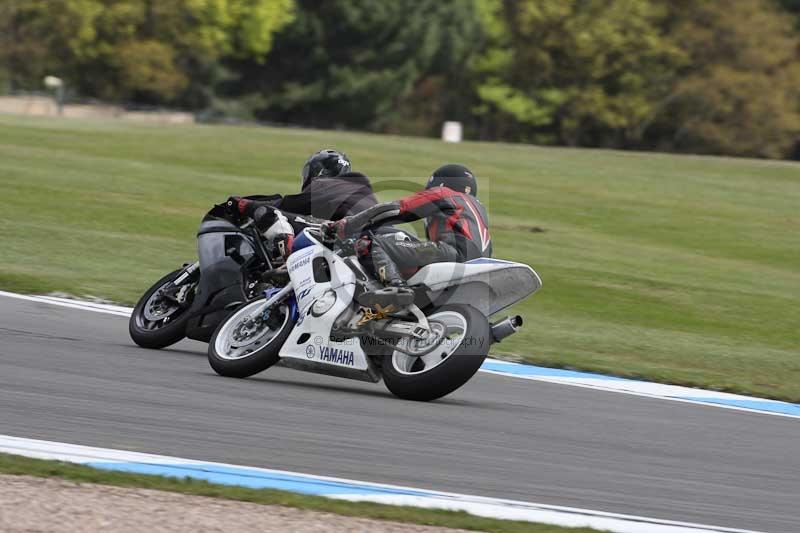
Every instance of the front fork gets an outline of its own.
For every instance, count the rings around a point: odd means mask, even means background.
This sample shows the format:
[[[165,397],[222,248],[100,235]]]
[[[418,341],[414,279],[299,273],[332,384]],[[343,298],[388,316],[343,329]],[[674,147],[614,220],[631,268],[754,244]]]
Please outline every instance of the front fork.
[[[188,279],[193,278],[193,274],[198,271],[200,266],[199,261],[197,261],[185,267],[184,271],[173,281],[173,286],[178,286],[185,282]]]
[[[280,303],[285,300],[288,306],[290,318],[293,322],[297,322],[299,315],[297,301],[293,293],[293,286],[291,282],[282,288],[272,288],[264,291],[264,295],[266,299],[262,316],[262,320],[266,321],[270,318],[271,308]]]
[[[160,290],[162,297],[172,302],[182,308],[186,307],[186,294],[181,295],[182,290],[181,286],[188,281],[192,282],[196,281],[199,270],[199,262],[195,262],[185,267],[183,272],[170,283],[163,286]]]

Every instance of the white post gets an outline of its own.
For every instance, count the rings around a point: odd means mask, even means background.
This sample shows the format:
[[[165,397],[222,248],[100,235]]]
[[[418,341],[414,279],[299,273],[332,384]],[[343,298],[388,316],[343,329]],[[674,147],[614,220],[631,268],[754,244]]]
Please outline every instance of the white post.
[[[458,143],[462,141],[463,129],[461,123],[456,121],[447,121],[443,123],[442,132],[442,141],[447,142]]]
[[[44,79],[44,85],[50,89],[54,89],[56,94],[55,98],[57,106],[58,114],[63,115],[64,92],[64,85],[63,80],[57,77],[53,76],[46,76]]]

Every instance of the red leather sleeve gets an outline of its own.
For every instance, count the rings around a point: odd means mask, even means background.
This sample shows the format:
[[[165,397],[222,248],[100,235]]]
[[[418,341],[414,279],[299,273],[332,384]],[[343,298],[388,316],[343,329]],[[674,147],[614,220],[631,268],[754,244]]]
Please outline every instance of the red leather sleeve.
[[[449,214],[455,211],[457,207],[452,199],[463,194],[446,187],[436,187],[438,188],[428,189],[415,193],[400,200],[400,211],[404,219],[409,219],[410,214],[417,219],[427,217],[437,213],[444,213]]]

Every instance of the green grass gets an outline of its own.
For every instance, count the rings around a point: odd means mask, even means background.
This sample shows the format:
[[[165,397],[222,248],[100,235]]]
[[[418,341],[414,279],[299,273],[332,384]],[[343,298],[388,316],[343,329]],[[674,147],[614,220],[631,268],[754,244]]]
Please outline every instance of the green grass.
[[[490,212],[496,256],[531,264],[545,281],[542,291],[516,308],[526,319],[525,329],[495,348],[495,355],[514,355],[539,364],[570,367],[800,401],[800,167],[798,163],[481,143],[446,144],[433,140],[323,131],[247,127],[134,125],[126,122],[41,119],[0,116],[0,288],[29,292],[65,291],[78,295],[92,294],[131,304],[160,275],[195,256],[195,229],[205,210],[230,195],[297,191],[299,169],[309,152],[332,145],[349,153],[357,169],[380,178],[402,178],[421,185],[432,169],[445,162],[464,162],[481,177],[480,195]]]
[[[107,471],[69,463],[28,458],[0,453],[0,474],[56,477],[80,483],[90,483],[161,490],[193,495],[215,497],[268,505],[278,505],[308,510],[333,513],[338,515],[368,518],[398,522],[502,533],[598,533],[593,528],[571,528],[517,521],[509,521],[478,517],[464,512],[433,510],[404,506],[394,506],[363,502],[351,502],[274,490],[256,489],[215,484],[188,478],[175,478]]]

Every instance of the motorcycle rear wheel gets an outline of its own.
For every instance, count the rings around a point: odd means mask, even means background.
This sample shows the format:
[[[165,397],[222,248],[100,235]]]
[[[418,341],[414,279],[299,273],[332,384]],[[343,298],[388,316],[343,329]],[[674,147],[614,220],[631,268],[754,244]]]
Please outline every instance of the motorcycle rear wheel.
[[[417,401],[431,401],[451,393],[465,384],[478,370],[488,354],[491,343],[491,332],[488,319],[474,307],[462,304],[454,304],[435,308],[426,315],[433,328],[443,328],[444,339],[438,347],[421,357],[414,357],[397,350],[384,356],[382,365],[384,381],[388,389],[399,398]]]

